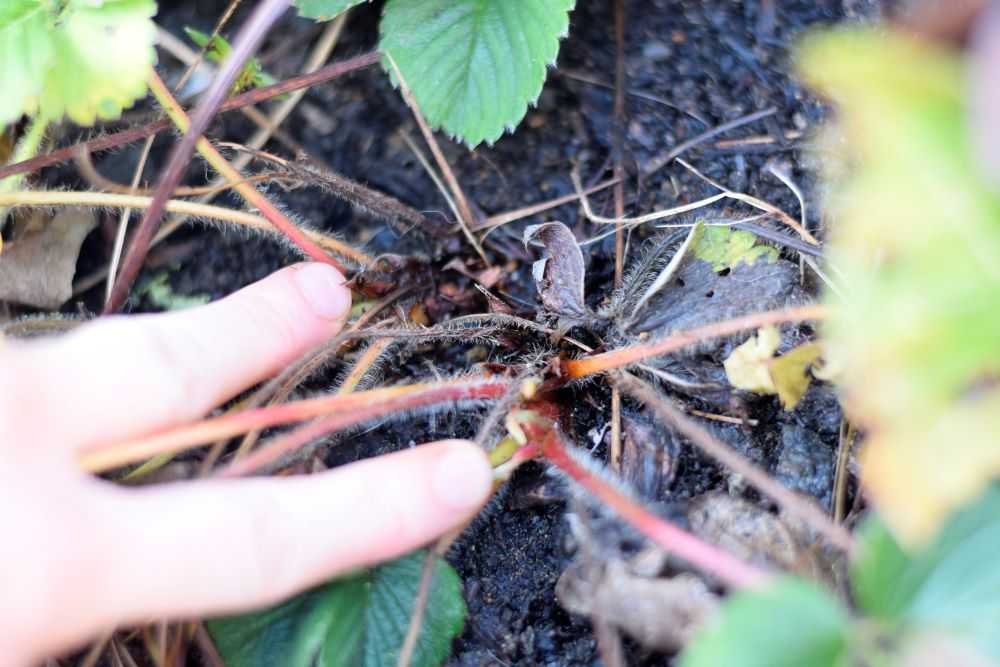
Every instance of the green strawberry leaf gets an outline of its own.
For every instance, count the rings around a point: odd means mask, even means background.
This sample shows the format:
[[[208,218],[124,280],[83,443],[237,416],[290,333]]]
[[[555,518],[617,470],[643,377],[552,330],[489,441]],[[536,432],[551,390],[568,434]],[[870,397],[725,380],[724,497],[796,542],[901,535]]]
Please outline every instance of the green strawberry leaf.
[[[207,627],[227,667],[269,667],[276,664],[285,667],[377,667],[394,664],[408,628],[426,555],[426,551],[418,551],[364,573],[335,581],[300,595],[280,605],[264,611],[209,621]],[[437,667],[447,658],[453,640],[462,630],[466,610],[458,577],[448,563],[437,559],[420,634],[411,664],[415,667]]]
[[[79,124],[92,125],[98,117],[111,120],[145,94],[148,69],[155,59],[153,44],[155,29],[152,18],[156,11],[155,0],[70,0],[59,5],[39,0],[8,0],[0,11],[0,117],[0,125],[15,121],[24,113],[36,113],[45,118],[56,120],[66,115]]]
[[[387,0],[381,24],[380,48],[394,59],[429,123],[463,140],[472,147],[483,141],[494,142],[506,129],[512,130],[524,116],[528,105],[536,101],[544,83],[547,66],[554,64],[559,48],[559,40],[568,32],[569,16],[576,0]]]
[[[746,667],[833,667],[840,664],[848,649],[849,618],[846,611],[830,594],[803,580],[784,577],[762,591],[734,593],[729,599],[716,620],[698,634],[682,653],[679,663],[681,667],[718,667],[722,665],[738,665]]]
[[[199,48],[205,49],[205,57],[209,62],[220,63],[229,55],[231,48],[230,42],[220,35],[211,35],[189,27],[184,27],[185,33]],[[259,60],[255,57],[251,57],[246,63],[232,86],[232,90],[234,94],[248,89],[270,85],[276,82],[274,78],[265,72]]]
[[[869,519],[865,528],[861,556],[852,569],[852,581],[860,607],[869,614],[907,626],[962,642],[993,660],[1000,660],[1000,635],[996,631],[1000,624],[1000,562],[997,558],[997,546],[1000,542],[1000,486],[993,484],[974,504],[952,514],[935,541],[925,548],[907,558],[886,529],[875,519]]]
[[[850,577],[853,592],[858,606],[868,615],[886,619],[897,617],[907,600],[899,585],[899,579],[911,564],[911,560],[895,539],[888,528],[877,515],[871,514],[858,529],[859,553],[851,564]]]
[[[353,6],[359,4],[366,0],[294,0],[293,4],[299,9],[300,14],[304,17],[320,21],[324,21],[329,20]]]

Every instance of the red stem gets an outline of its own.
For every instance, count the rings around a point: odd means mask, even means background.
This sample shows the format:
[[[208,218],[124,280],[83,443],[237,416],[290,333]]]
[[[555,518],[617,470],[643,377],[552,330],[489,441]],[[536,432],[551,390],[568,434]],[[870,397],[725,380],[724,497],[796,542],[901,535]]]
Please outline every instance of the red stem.
[[[146,125],[100,136],[83,143],[73,145],[13,164],[0,166],[0,179],[19,174],[31,172],[72,159],[82,149],[94,153],[130,144],[171,128],[174,124],[168,119],[162,119]],[[348,73],[379,63],[380,53],[373,51],[328,65],[312,73],[300,75],[272,85],[251,90],[228,99],[219,109],[219,113],[226,112],[266,101],[284,94],[329,81]]]
[[[167,203],[182,177],[198,142],[223,103],[244,64],[256,50],[271,27],[289,7],[291,0],[262,0],[241,29],[228,55],[193,114],[189,128],[172,152],[151,203],[137,229],[122,263],[118,277],[109,295],[103,314],[114,313],[124,305],[132,285],[144,262],[152,240],[159,228]]]
[[[520,423],[530,442],[523,448],[524,455],[516,458],[528,458],[536,446],[546,459],[604,503],[645,536],[666,550],[737,588],[760,588],[770,580],[769,575],[689,533],[647,510],[624,493],[590,471],[572,455],[554,424],[543,418]]]
[[[317,419],[296,429],[289,433],[275,438],[244,458],[234,461],[215,476],[222,478],[232,478],[251,474],[259,471],[289,454],[322,437],[366,421],[391,415],[397,415],[413,409],[441,403],[455,403],[463,401],[501,398],[509,388],[509,383],[498,381],[466,387],[437,387],[420,393],[407,395],[373,404],[362,406],[349,413],[339,413]]]
[[[365,414],[368,408],[375,407],[387,415],[394,411],[452,401],[497,398],[510,388],[508,380],[471,377],[429,385],[406,385],[298,401],[216,417],[129,441],[84,451],[80,456],[80,465],[87,471],[100,472],[147,459],[157,455],[170,454],[256,430],[334,414],[354,415]]]

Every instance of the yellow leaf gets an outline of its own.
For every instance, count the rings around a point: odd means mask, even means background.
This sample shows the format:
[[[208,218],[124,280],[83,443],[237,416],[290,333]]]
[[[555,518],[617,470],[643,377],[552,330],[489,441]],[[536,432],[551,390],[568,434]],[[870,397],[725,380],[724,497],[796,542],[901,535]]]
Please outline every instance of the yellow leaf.
[[[770,395],[777,394],[785,410],[793,410],[806,392],[812,380],[807,370],[822,354],[822,348],[816,343],[804,344],[775,359],[773,356],[780,343],[780,333],[774,326],[761,328],[757,334],[735,349],[723,363],[730,383],[734,387],[756,393]]]
[[[776,392],[769,370],[768,365],[780,343],[780,334],[774,326],[761,328],[757,333],[735,349],[723,363],[730,384],[736,388],[763,394],[772,394]]]
[[[770,362],[769,367],[771,378],[783,407],[787,411],[793,410],[809,388],[811,381],[808,368],[822,355],[822,347],[816,343],[806,343]]]
[[[933,538],[939,526],[952,510],[974,500],[1000,472],[1000,447],[996,441],[1000,429],[1000,390],[994,389],[985,396],[964,402],[949,411],[929,416],[914,414],[908,422],[874,434],[866,444],[861,456],[863,483],[887,523],[902,543],[915,547]]]

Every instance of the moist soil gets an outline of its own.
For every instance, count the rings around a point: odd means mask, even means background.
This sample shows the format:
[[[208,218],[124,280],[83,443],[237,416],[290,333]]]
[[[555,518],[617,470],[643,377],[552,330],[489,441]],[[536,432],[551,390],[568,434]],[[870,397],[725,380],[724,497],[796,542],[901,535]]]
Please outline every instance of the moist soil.
[[[694,201],[717,191],[674,162],[650,174],[648,166],[682,142],[723,123],[773,106],[773,115],[695,145],[682,156],[709,177],[731,189],[759,197],[798,217],[797,197],[767,169],[784,168],[806,197],[808,227],[822,239],[825,221],[815,185],[817,155],[807,150],[807,139],[824,118],[824,106],[793,80],[789,54],[802,33],[818,26],[876,19],[881,10],[878,1],[626,0],[625,59],[629,90],[621,147],[627,174],[627,210],[636,215]],[[602,665],[589,619],[564,612],[554,594],[555,583],[573,557],[574,543],[565,516],[570,507],[564,483],[535,463],[524,467],[446,556],[464,581],[469,616],[448,665]],[[539,100],[516,132],[474,152],[441,138],[446,155],[468,195],[482,213],[495,214],[573,192],[569,171],[575,163],[587,182],[607,177],[617,149],[613,109],[615,60],[613,1],[578,0],[569,35]],[[380,68],[370,68],[310,90],[283,129],[306,148],[315,162],[436,216],[447,216],[446,204],[399,134],[419,135],[410,114]],[[738,397],[738,410],[758,425],[711,427],[713,432],[792,486],[830,504],[840,411],[831,389],[816,384],[796,410],[784,413],[773,398]],[[419,298],[432,322],[488,309],[469,279],[443,266],[458,256],[474,267],[475,254],[459,238],[442,244],[414,230],[398,229],[313,188],[285,191],[272,187],[271,193],[300,219],[377,253],[417,254],[430,261],[435,281]],[[175,294],[219,298],[296,260],[296,254],[272,240],[205,228],[187,228],[155,251],[140,283],[164,272]],[[319,447],[315,454],[330,466],[444,437],[474,437],[484,411],[425,414],[371,427]],[[463,372],[479,362],[514,363],[547,346],[547,341],[520,337],[494,347],[448,342],[396,350],[381,366],[380,382],[393,383]],[[493,290],[529,318],[540,308],[531,274],[532,255],[520,242],[525,225],[553,219],[565,222],[581,240],[608,229],[587,222],[574,204],[495,230],[486,246],[491,258],[506,269]],[[688,498],[721,489],[758,502],[755,495],[680,440],[671,477],[649,499],[668,512],[681,512]],[[597,382],[564,390],[564,425],[575,441],[604,461],[609,438],[610,389]],[[295,74],[318,27],[289,16],[262,50],[265,67],[278,78]],[[210,31],[225,2],[161,1],[160,24],[179,36],[184,25]],[[608,297],[613,280],[614,238],[585,246],[588,301],[597,307]],[[381,2],[357,7],[335,52],[340,59],[374,48]],[[102,174],[128,183],[139,151],[132,148],[97,157]],[[111,241],[106,231],[92,235],[85,247],[77,277],[106,265]],[[242,141],[254,128],[238,111],[216,120],[209,133],[216,140]],[[629,665],[668,665],[672,659],[625,642]],[[309,382],[308,391],[332,387],[348,366],[349,358]],[[746,217],[749,210],[722,203],[697,215],[712,218]],[[103,287],[84,292],[68,309],[99,310]],[[163,165],[170,137],[158,139],[147,175]],[[597,212],[612,215],[610,190],[592,197]],[[174,81],[182,70],[169,56],[161,56],[161,69]],[[634,260],[643,238],[658,231],[642,227],[633,238],[629,260]],[[78,177],[67,167],[46,176],[68,186]],[[142,297],[129,304],[133,311],[157,310],[157,305]],[[287,147],[273,141],[266,149],[293,158]],[[205,178],[201,168],[191,170],[189,183]],[[626,414],[641,417],[638,407],[626,401]],[[718,350],[704,358],[719,367]],[[799,257],[783,249],[783,258],[797,262]],[[706,411],[728,412],[707,401]],[[697,405],[698,397],[678,396]]]

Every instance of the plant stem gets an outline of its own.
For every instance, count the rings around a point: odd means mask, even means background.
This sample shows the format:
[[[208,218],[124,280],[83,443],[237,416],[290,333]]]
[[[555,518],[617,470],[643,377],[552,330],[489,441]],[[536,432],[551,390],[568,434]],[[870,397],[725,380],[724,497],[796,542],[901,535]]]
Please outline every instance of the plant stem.
[[[613,379],[614,384],[643,403],[655,413],[659,419],[677,430],[705,453],[748,480],[760,492],[771,499],[784,511],[800,519],[811,528],[848,553],[854,550],[855,542],[850,533],[840,525],[832,522],[826,514],[810,500],[793,492],[771,477],[762,469],[740,455],[687,417],[647,383],[627,373],[622,373]]]
[[[441,403],[455,403],[472,400],[495,399],[502,397],[509,387],[509,380],[464,380],[428,385],[416,385],[416,390],[397,396],[390,396],[380,400],[370,398],[355,403],[354,407],[313,421],[298,428],[287,434],[278,436],[243,458],[235,461],[215,476],[223,478],[238,477],[258,472],[311,442],[330,434],[369,420],[402,414],[414,409]],[[384,389],[348,394],[338,394],[333,398],[348,399],[373,395]],[[413,386],[407,386],[393,389],[409,389]]]
[[[286,403],[213,418],[136,439],[84,451],[79,458],[82,468],[90,472],[101,472],[163,454],[183,451],[224,438],[228,438],[254,430],[330,415],[347,417],[344,427],[364,420],[436,403],[495,398],[507,390],[509,382],[504,380],[471,377],[433,384],[420,384],[390,387],[343,395],[335,395]]]
[[[241,29],[228,56],[222,65],[192,116],[190,126],[171,154],[152,201],[137,229],[132,242],[122,263],[120,273],[103,312],[107,314],[117,311],[125,302],[131,287],[143,264],[151,242],[159,228],[166,204],[178,184],[199,141],[227,95],[243,66],[263,40],[271,26],[276,22],[289,6],[289,0],[262,0]]]
[[[609,507],[636,529],[665,550],[737,588],[759,588],[766,584],[770,578],[768,574],[738,559],[676,526],[647,510],[637,502],[579,462],[553,425],[538,444],[545,458]]]
[[[45,133],[49,125],[49,119],[40,115],[31,120],[27,130],[18,143],[11,158],[11,163],[19,163],[32,158],[36,156],[44,139]],[[17,174],[0,180],[0,193],[12,192],[20,188],[25,178],[25,174]],[[9,211],[9,207],[1,207],[0,212],[0,231],[5,226]],[[0,248],[2,248],[2,241],[0,241]]]
[[[339,270],[344,270],[339,263],[332,261],[326,253],[309,239],[254,186],[246,182],[244,178],[218,151],[208,140],[203,137],[196,142],[196,149],[222,177],[229,181],[249,205],[255,208],[294,243],[301,248],[304,253],[315,261],[334,264]],[[159,103],[177,127],[183,131],[189,131],[190,122],[187,116],[156,72],[151,69],[150,78],[150,88]]]
[[[83,146],[90,154],[126,145],[157,134],[172,127],[171,121],[164,119],[146,125],[100,136],[80,144],[76,144],[30,159],[0,167],[0,178],[34,171],[72,159]],[[269,86],[251,90],[231,98],[221,105],[218,112],[226,112],[266,101],[275,97],[331,80],[348,73],[376,64],[381,55],[375,50],[321,68],[314,73],[297,76]]]
[[[145,196],[88,192],[60,191],[18,191],[9,193],[0,193],[0,206],[74,206],[148,209],[153,199]],[[169,200],[165,208],[168,212],[181,214],[195,218],[217,220],[273,234],[274,228],[270,222],[258,215],[222,207],[181,200]],[[321,246],[360,264],[368,264],[373,260],[370,256],[334,238],[312,230],[304,230],[304,234]]]
[[[642,344],[632,345],[592,356],[563,361],[561,367],[562,371],[570,380],[625,367],[650,358],[664,355],[705,340],[734,334],[745,330],[773,324],[826,319],[830,312],[828,307],[821,305],[810,305],[801,307],[762,312],[749,315],[671,334],[661,339]]]

